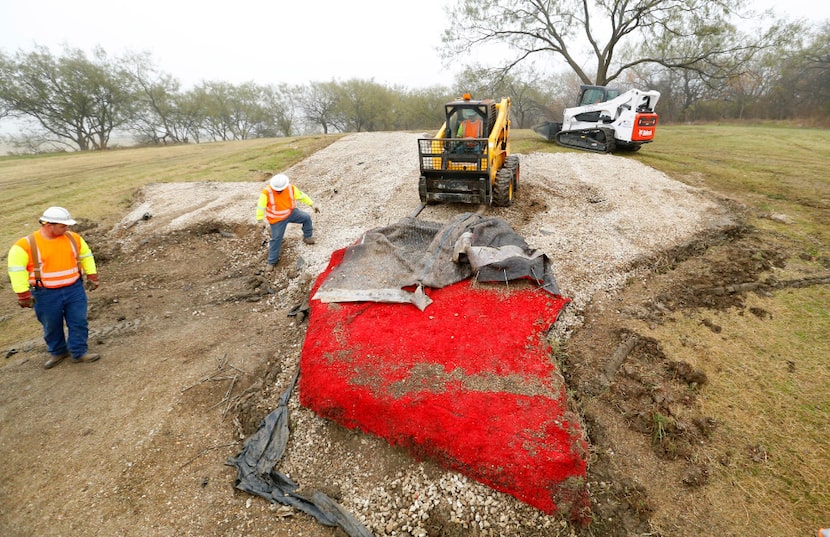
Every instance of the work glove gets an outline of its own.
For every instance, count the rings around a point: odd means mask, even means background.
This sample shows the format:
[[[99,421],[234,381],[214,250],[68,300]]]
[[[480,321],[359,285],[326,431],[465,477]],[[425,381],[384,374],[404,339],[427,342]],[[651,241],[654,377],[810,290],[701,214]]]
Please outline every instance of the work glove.
[[[98,288],[99,285],[98,276],[97,274],[88,274],[86,281],[86,288],[88,291],[92,291]]]
[[[30,291],[26,291],[21,293],[17,293],[19,306],[23,308],[32,308],[34,303],[34,299],[32,296]]]
[[[320,211],[319,207],[315,205],[311,207],[314,209],[312,210],[316,213],[319,213]]]

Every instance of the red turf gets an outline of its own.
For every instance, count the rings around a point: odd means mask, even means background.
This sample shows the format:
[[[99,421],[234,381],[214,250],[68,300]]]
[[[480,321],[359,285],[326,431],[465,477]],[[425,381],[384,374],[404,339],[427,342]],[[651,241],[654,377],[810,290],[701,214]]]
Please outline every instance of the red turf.
[[[585,485],[587,446],[577,421],[567,409],[565,389],[544,340],[544,333],[570,299],[554,296],[526,285],[478,286],[467,280],[445,288],[427,291],[434,302],[422,312],[410,304],[349,303],[325,304],[312,299],[309,325],[302,354],[299,390],[301,403],[326,418],[381,437],[421,458],[428,458],[549,513],[557,512],[583,523],[588,517],[588,497]],[[333,253],[329,266],[316,282],[311,296],[343,256],[343,249]]]

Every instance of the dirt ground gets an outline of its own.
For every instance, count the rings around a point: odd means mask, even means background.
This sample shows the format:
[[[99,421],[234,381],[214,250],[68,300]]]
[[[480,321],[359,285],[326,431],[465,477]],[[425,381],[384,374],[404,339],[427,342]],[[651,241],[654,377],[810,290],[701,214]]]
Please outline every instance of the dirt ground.
[[[243,184],[158,184],[137,192],[131,212],[113,226],[80,219],[76,229],[90,242],[99,264],[102,286],[90,295],[91,350],[103,356],[98,363],[41,368],[47,353],[38,333],[6,350],[0,373],[0,535],[314,536],[343,535],[342,530],[323,527],[311,517],[233,489],[235,469],[225,464],[271,410],[297,368],[307,321],[288,314],[307,299],[308,289],[334,250],[349,245],[364,231],[412,215],[418,205],[416,135],[391,133],[351,135],[286,172],[321,206],[314,218],[317,245],[303,245],[298,227],[290,227],[275,278],[264,278],[265,236],[252,215],[256,197],[271,170],[249,170]],[[632,318],[659,324],[671,311],[727,308],[741,303],[742,293],[698,292],[756,280],[782,257],[740,224],[740,207],[708,192],[683,185],[630,159],[606,155],[572,153],[522,155],[522,179],[514,207],[484,211],[505,218],[527,242],[549,254],[561,290],[574,301],[550,332],[550,341],[590,441],[589,482],[595,521],[589,528],[577,528],[425,461],[416,461],[379,439],[326,422],[290,400],[292,436],[281,469],[306,488],[325,491],[378,535],[680,535],[693,516],[694,527],[726,535],[716,520],[707,522],[697,490],[705,486],[709,470],[694,453],[717,426],[695,404],[695,389],[707,383],[706,374],[667,357],[653,338],[625,328]],[[473,207],[429,206],[418,217],[442,222]],[[422,493],[437,490],[442,502],[425,511],[418,501]],[[23,319],[31,311],[18,311],[8,296],[0,315]],[[677,504],[695,504],[691,512],[672,509]],[[654,415],[674,418],[656,424]]]

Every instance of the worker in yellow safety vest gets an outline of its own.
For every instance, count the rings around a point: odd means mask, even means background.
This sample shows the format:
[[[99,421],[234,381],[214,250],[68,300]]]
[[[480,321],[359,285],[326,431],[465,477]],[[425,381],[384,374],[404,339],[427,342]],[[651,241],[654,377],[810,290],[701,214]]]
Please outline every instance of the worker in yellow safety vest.
[[[270,228],[269,251],[266,270],[272,272],[280,258],[283,239],[287,225],[293,223],[302,224],[303,240],[304,244],[313,244],[317,241],[313,236],[313,226],[311,216],[297,207],[296,202],[301,202],[313,208],[314,212],[319,212],[319,208],[315,206],[312,199],[295,186],[290,184],[289,178],[284,174],[277,174],[270,179],[268,184],[262,191],[259,197],[256,210],[256,218],[258,222],[265,219]]]
[[[96,265],[91,249],[82,237],[68,228],[76,223],[66,209],[61,207],[48,207],[39,219],[40,229],[31,234],[16,241],[8,253],[8,272],[12,288],[17,295],[19,305],[24,308],[34,308],[36,317],[43,327],[44,339],[50,356],[43,366],[48,369],[53,367],[69,356],[74,363],[97,361],[100,355],[88,352],[88,302],[83,280],[85,274],[87,290],[97,289],[99,283]],[[64,331],[64,323],[68,332],[68,337]]]

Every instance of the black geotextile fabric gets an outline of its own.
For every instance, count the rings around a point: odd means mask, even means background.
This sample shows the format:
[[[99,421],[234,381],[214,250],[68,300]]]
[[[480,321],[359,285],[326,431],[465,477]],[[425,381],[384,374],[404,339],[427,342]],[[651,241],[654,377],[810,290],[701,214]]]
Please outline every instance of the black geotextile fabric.
[[[409,218],[405,218],[395,224],[370,230],[344,252],[343,260],[324,281],[313,298],[328,302],[371,300],[373,291],[379,297],[389,297],[406,287],[420,287],[441,288],[471,277],[483,282],[506,282],[519,279],[530,279],[544,290],[556,295],[560,293],[546,255],[538,250],[531,249],[522,237],[515,232],[505,220],[495,217],[486,217],[473,213],[464,213],[445,224]]]
[[[277,408],[263,419],[257,432],[247,439],[240,454],[235,458],[229,459],[228,464],[237,467],[238,474],[235,486],[240,490],[263,497],[273,502],[291,506],[313,516],[321,523],[328,526],[339,526],[351,537],[371,537],[372,533],[339,505],[324,494],[316,491],[309,493],[298,491],[299,485],[275,468],[285,451],[289,436],[289,421],[288,402],[299,377],[299,369],[288,387],[281,396]]]

